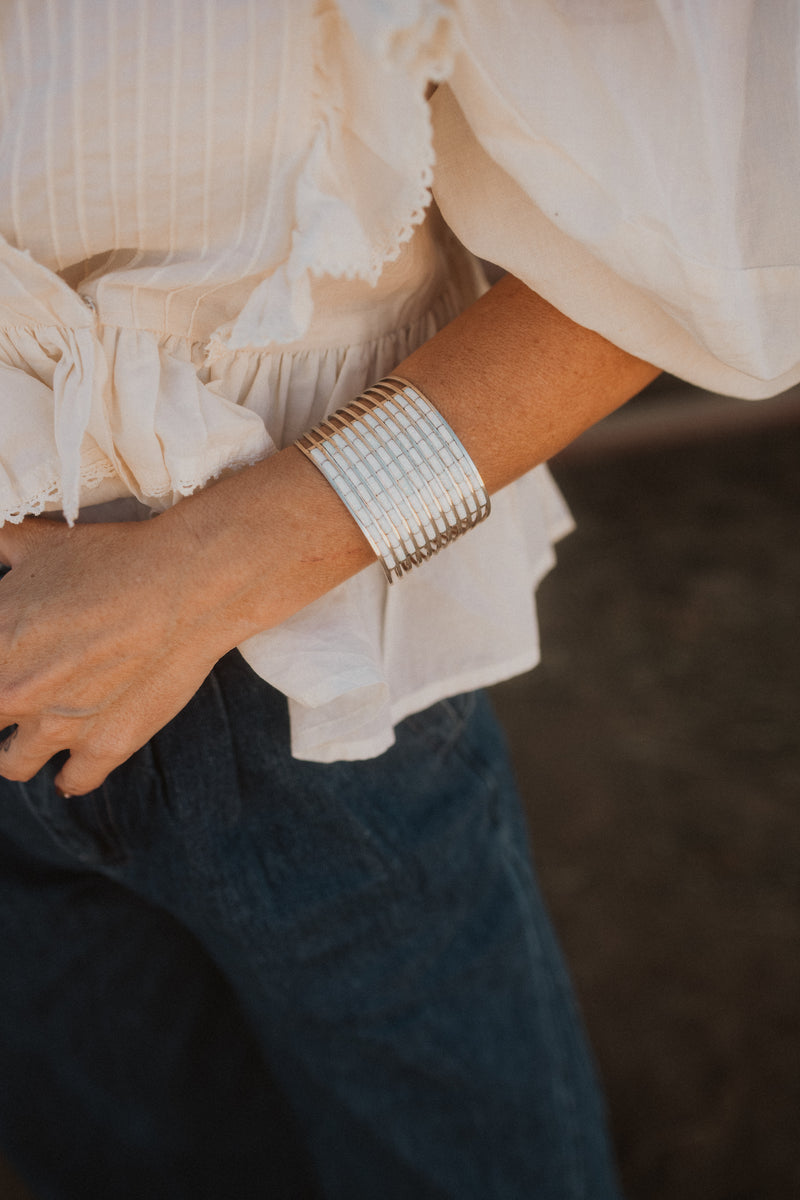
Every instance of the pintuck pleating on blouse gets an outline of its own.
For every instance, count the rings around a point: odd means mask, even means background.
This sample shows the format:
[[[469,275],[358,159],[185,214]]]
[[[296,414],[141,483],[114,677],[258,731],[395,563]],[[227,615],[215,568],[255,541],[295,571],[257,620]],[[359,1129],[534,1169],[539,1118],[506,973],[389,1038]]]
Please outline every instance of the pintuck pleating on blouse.
[[[508,268],[566,313],[638,355],[706,387],[754,399],[799,380],[800,164],[797,70],[800,20],[790,7],[737,0],[700,6],[669,0],[502,0],[203,0],[13,0],[0,10],[0,522],[58,509],[70,522],[96,505],[127,498],[157,512],[218,476],[267,456],[381,376],[478,296],[485,284],[467,248]],[[241,650],[255,669],[289,696],[294,754],[321,761],[373,755],[390,745],[396,720],[448,694],[497,680],[533,665],[539,655],[532,595],[571,521],[545,467],[497,495],[491,520],[390,590],[377,564]]]

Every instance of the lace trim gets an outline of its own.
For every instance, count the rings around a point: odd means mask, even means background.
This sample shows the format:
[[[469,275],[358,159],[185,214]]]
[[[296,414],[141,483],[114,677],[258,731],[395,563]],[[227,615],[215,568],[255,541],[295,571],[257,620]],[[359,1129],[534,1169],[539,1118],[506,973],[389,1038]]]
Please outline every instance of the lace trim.
[[[396,259],[430,206],[434,164],[433,129],[427,98],[428,85],[449,77],[454,57],[453,15],[449,5],[433,0],[412,5],[403,0],[378,6],[359,0],[341,0],[337,9],[316,16],[338,38],[341,54],[323,53],[321,25],[317,29],[312,100],[315,116],[310,145],[295,186],[295,226],[289,258],[254,290],[233,326],[215,331],[208,345],[213,354],[221,341],[232,350],[297,340],[308,330],[313,312],[310,278],[324,275],[349,280],[360,278],[374,285],[386,264]],[[397,177],[400,189],[390,211],[386,229],[368,228],[354,200],[340,193],[352,186],[358,173],[353,167],[348,175],[348,138],[360,142],[371,148],[379,138],[388,158],[375,169],[386,174],[382,185],[391,191],[391,178]],[[337,98],[350,87],[359,89],[348,104]],[[331,180],[344,171],[343,188],[331,191]],[[374,207],[383,214],[385,206],[376,195]],[[344,111],[352,112],[352,126],[345,124]],[[352,71],[354,60],[364,64],[363,71]]]
[[[6,523],[19,524],[28,516],[37,516],[63,502],[63,486],[61,480],[49,484],[15,506],[0,513],[0,525]],[[80,470],[80,489],[94,490],[106,479],[115,475],[114,465],[107,461],[93,464]],[[77,514],[65,513],[67,523],[71,528]]]
[[[169,505],[160,506],[158,502],[175,495],[185,497],[193,494],[211,482],[225,475],[255,464],[263,460],[264,453],[253,453],[236,457],[214,470],[192,479],[187,478],[171,481],[170,486],[158,487],[134,495],[140,502],[155,507],[169,507]],[[63,487],[60,480],[47,485],[12,508],[0,511],[0,527],[5,523],[20,524],[27,516],[38,516],[48,510],[52,511],[63,503]],[[80,490],[95,490],[103,481],[116,475],[114,465],[107,461],[90,465],[81,469]],[[77,515],[64,512],[64,516],[70,528],[74,525]]]
[[[411,80],[410,93],[422,125],[418,162],[410,172],[406,213],[392,239],[373,255],[370,269],[374,283],[385,265],[397,259],[404,244],[410,240],[416,227],[421,224],[431,203],[435,161],[432,120],[428,100],[428,87],[444,82],[451,74],[455,55],[454,15],[449,3],[434,0],[423,5],[425,12],[410,14],[407,0],[395,0],[392,11],[387,14],[386,5],[368,5],[365,15],[362,5],[351,0],[340,0],[340,6],[354,27],[362,30],[361,38],[369,55],[406,72]]]
[[[149,489],[137,498],[143,503],[161,500],[176,493],[182,497],[189,496],[206,486],[211,482],[249,466],[252,466],[264,460],[265,454],[261,452],[237,456],[217,468],[191,480],[187,478],[171,481],[171,486]]]

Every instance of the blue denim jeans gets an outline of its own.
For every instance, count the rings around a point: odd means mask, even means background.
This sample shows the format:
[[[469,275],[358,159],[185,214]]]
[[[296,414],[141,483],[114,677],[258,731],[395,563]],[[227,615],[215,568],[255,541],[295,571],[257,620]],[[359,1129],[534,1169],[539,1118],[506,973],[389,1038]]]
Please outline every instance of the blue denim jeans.
[[[472,694],[439,704],[399,726],[396,746],[376,760],[322,766],[290,758],[286,702],[233,652],[222,661],[183,712],[93,794],[64,800],[52,790],[53,763],[28,784],[0,784],[0,1143],[41,1200],[235,1200],[321,1196],[346,1200],[576,1200],[618,1197],[598,1094],[566,975],[534,881],[524,827],[501,736],[485,696]]]

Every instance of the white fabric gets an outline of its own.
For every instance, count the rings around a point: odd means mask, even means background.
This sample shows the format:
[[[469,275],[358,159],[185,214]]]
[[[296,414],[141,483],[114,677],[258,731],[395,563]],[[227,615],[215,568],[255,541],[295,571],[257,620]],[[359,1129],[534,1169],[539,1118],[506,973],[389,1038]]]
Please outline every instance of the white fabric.
[[[750,397],[768,394],[800,379],[797,310],[800,233],[796,6],[731,0],[661,3],[651,0],[449,0],[204,0],[16,0],[0,9],[0,377],[0,520],[129,497],[158,510],[216,476],[269,454],[389,370],[480,293],[480,275],[434,214],[426,221],[431,183],[448,222],[470,248],[510,268],[568,313],[639,355],[712,388]],[[393,721],[451,692],[491,682],[534,664],[538,654],[531,596],[570,520],[544,467],[496,497],[491,520],[388,592],[378,564],[242,650],[255,669],[289,696],[294,754],[323,761],[378,753],[391,743]]]
[[[632,353],[712,391],[753,399],[775,394],[800,380],[800,4],[752,0],[518,0],[457,0],[458,53],[447,83],[433,98],[438,153],[435,194],[447,221],[471,250],[508,268],[580,324],[594,329]]]

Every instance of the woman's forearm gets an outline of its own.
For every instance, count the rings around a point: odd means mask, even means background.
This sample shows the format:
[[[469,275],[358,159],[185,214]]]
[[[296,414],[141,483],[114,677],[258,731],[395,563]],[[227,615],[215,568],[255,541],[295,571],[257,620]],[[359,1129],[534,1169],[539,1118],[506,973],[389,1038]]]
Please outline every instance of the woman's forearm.
[[[473,458],[491,494],[558,452],[588,427],[623,404],[656,377],[660,370],[620,349],[592,331],[577,325],[516,279],[507,275],[477,302],[406,359],[396,371],[424,391],[449,422]]]
[[[474,460],[491,494],[557,452],[593,423],[625,402],[658,374],[658,370],[612,345],[596,333],[578,326],[512,277],[505,277],[481,299],[395,368],[425,393],[447,419]],[[292,446],[277,455],[181,503],[158,520],[185,525],[200,556],[208,555],[208,569],[224,572],[217,589],[230,588],[232,620],[250,633],[275,624],[369,564],[375,556],[355,522],[319,471]]]

